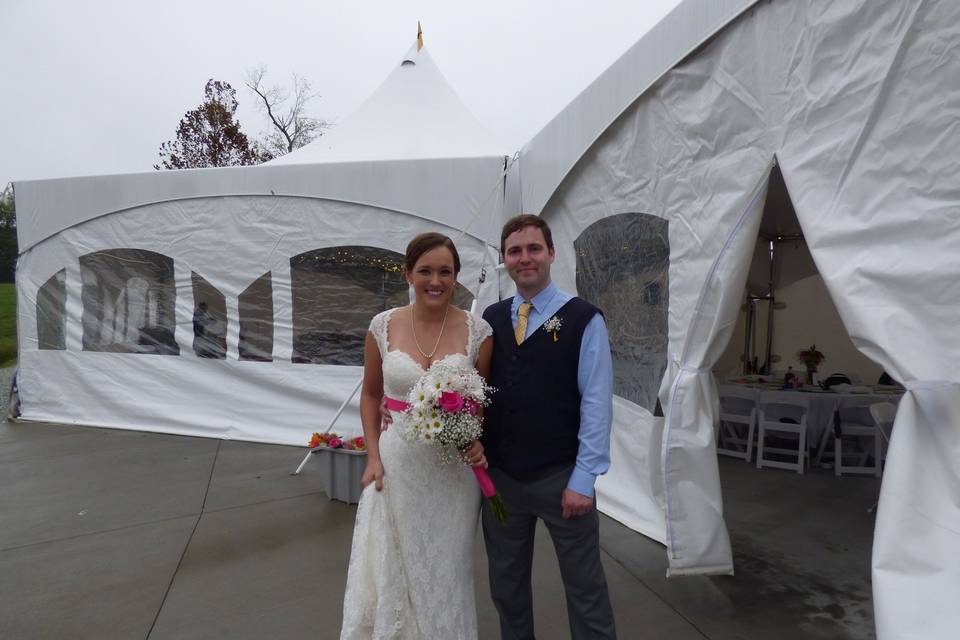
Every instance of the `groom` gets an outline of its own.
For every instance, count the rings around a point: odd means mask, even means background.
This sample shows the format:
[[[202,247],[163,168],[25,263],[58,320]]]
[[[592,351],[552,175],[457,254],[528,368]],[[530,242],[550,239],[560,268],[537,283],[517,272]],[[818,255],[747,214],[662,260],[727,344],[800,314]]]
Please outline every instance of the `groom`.
[[[538,216],[520,215],[508,220],[501,233],[501,248],[506,269],[516,285],[517,295],[488,307],[483,316],[492,327],[495,336],[490,382],[497,390],[486,413],[483,440],[492,478],[504,500],[509,516],[505,525],[496,521],[485,501],[482,517],[492,597],[499,614],[503,640],[534,639],[531,575],[536,523],[539,518],[546,525],[557,552],[565,591],[572,638],[615,638],[614,621],[600,556],[598,516],[594,498],[594,480],[609,468],[609,438],[612,416],[612,365],[607,332],[601,311],[586,302],[558,289],[549,278],[555,254],[550,227]]]

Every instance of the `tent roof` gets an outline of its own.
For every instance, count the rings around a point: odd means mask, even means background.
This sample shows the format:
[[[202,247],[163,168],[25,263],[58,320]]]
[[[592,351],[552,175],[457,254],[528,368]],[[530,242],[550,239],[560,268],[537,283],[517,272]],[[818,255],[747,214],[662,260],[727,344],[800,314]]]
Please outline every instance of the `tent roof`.
[[[103,215],[150,204],[192,198],[252,195],[294,196],[344,201],[406,213],[461,229],[497,205],[493,195],[502,183],[503,158],[507,155],[457,97],[427,53],[412,46],[399,65],[354,115],[313,143],[269,163],[260,166],[209,168],[15,182],[18,210],[18,235],[20,252],[65,229]]]
[[[387,78],[356,111],[312,143],[268,163],[273,165],[355,161],[500,156],[506,155],[505,149],[466,107],[451,87],[425,48],[420,49],[414,44]]]
[[[748,8],[758,0],[684,0],[605,71],[544,127],[521,151],[520,166],[522,177],[522,202],[525,213],[539,214],[568,173],[605,130],[639,97],[663,75]]]

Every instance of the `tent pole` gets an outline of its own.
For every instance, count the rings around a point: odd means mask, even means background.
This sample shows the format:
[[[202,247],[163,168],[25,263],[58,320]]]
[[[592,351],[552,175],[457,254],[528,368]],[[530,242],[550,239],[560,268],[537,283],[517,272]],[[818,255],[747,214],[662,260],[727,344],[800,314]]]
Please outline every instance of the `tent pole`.
[[[340,416],[346,407],[356,394],[363,382],[363,376],[361,376],[351,392],[342,403],[325,430],[324,433],[329,433]],[[315,449],[310,449],[300,464],[291,475],[298,475],[306,464]]]
[[[766,372],[768,376],[772,369],[772,349],[774,325],[773,319],[775,307],[775,301],[774,286],[776,275],[776,262],[778,258],[778,242],[770,241],[770,267],[768,291],[767,334],[766,337]]]
[[[751,373],[750,366],[752,332],[752,328],[754,317],[754,302],[751,295],[748,294],[746,300],[746,319],[745,326],[744,349],[742,357],[742,375],[747,375]]]

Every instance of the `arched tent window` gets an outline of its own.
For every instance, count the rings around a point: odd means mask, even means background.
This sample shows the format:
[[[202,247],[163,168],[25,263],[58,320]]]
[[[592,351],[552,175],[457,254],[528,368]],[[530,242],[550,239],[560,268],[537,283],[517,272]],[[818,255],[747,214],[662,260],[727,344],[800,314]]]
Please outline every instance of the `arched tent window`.
[[[65,349],[66,314],[65,312],[66,294],[65,281],[66,269],[61,269],[44,283],[37,292],[36,312],[38,343],[39,349],[61,350]]]
[[[83,349],[89,351],[178,355],[180,350],[175,340],[175,291],[173,259],[158,253],[137,249],[112,249],[81,256]]]
[[[292,311],[293,315],[293,361],[320,364],[360,365],[363,361],[364,338],[372,316],[388,308],[407,303],[407,285],[402,276],[402,254],[383,249],[363,246],[341,246],[313,250],[291,258]]]
[[[239,312],[239,360],[272,361],[274,327],[273,322],[272,276],[269,271],[255,281],[241,293],[238,300]]]
[[[609,333],[613,359],[614,393],[653,412],[661,380],[666,368],[668,339],[668,280],[670,251],[667,220],[645,213],[625,213],[605,218],[588,227],[575,242],[577,287],[579,295],[603,309]]]
[[[195,272],[191,272],[191,279],[194,303],[194,308],[192,320],[193,332],[193,350],[198,357],[214,359],[226,359],[226,353],[227,313],[225,296],[211,283]]]
[[[362,365],[364,339],[370,320],[376,313],[392,307],[406,305],[409,301],[408,286],[402,275],[403,256],[396,252],[368,246],[340,246],[314,250],[291,258],[291,281],[293,305],[293,361],[304,363],[350,365]],[[468,309],[472,298],[470,292],[459,284],[454,294],[454,304]]]

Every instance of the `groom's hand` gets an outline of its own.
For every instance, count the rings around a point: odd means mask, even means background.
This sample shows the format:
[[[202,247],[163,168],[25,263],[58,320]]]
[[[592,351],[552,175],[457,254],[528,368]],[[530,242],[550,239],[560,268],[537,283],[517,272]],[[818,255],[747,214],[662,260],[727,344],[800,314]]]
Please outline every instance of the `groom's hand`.
[[[385,432],[392,424],[393,420],[391,412],[387,407],[387,403],[386,396],[383,396],[379,409],[381,420],[381,432]]]
[[[593,509],[594,502],[592,498],[583,495],[568,488],[563,490],[562,499],[562,517],[565,519],[584,515]]]

